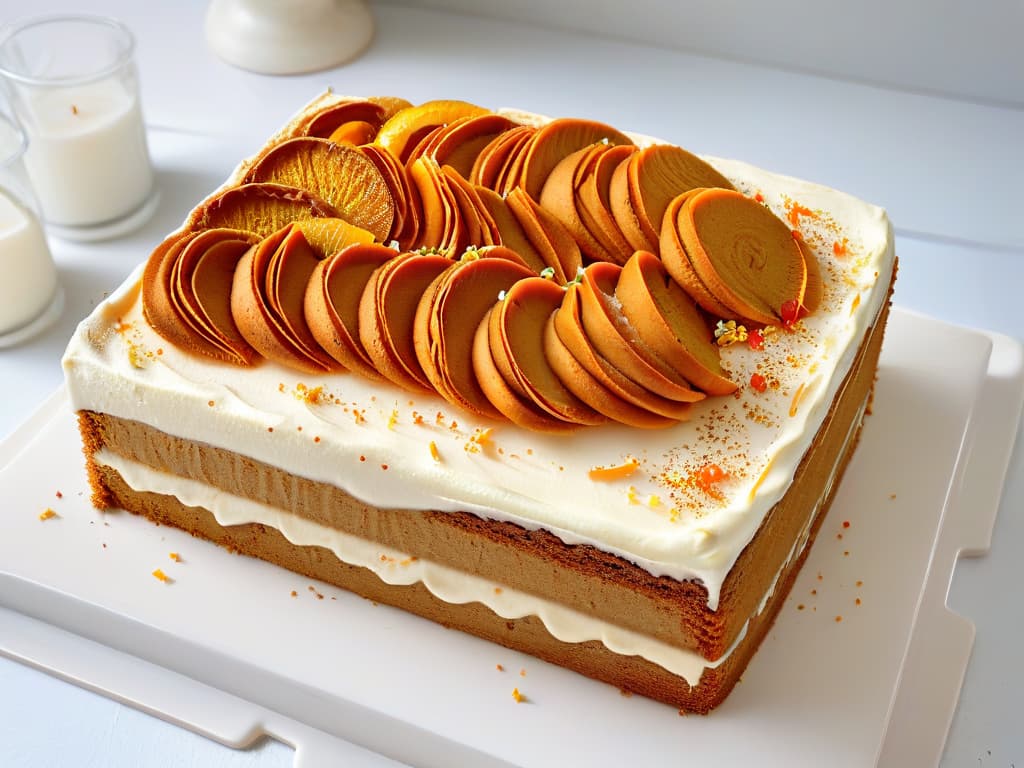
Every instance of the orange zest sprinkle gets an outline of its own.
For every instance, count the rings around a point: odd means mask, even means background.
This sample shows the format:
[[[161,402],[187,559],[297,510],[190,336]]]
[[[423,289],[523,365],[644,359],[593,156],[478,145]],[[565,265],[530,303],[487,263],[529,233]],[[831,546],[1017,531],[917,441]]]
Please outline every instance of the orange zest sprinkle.
[[[854,298],[851,304],[851,308],[850,313],[851,315],[855,312],[859,305],[861,300],[860,294],[857,294]]]
[[[78,105],[72,104],[71,107],[71,111],[73,115],[77,115],[79,114],[79,110],[77,106]]]
[[[40,521],[45,521],[59,516],[57,514],[52,508],[48,508],[38,515]]]
[[[600,466],[591,468],[587,473],[590,480],[604,482],[619,480],[629,477],[635,473],[639,466],[639,461],[632,457],[622,464],[608,467]]]
[[[766,478],[772,467],[773,461],[770,458],[765,468],[752,488],[750,494],[750,499],[754,498],[758,490]]]
[[[848,251],[848,239],[843,237],[842,241],[835,241],[833,244],[833,252],[835,256],[840,257],[847,255]]]
[[[754,196],[754,200],[759,203],[763,203],[765,199],[763,195],[759,190]]]
[[[800,217],[805,216],[809,218],[817,218],[817,215],[810,209],[796,203],[794,203],[789,208],[787,215],[787,219],[793,227],[798,227],[800,223]]]
[[[512,690],[512,696],[516,703],[521,703],[527,700],[526,696],[520,692],[517,687]]]
[[[398,412],[397,408],[391,411],[388,421],[387,426],[389,430],[393,430],[398,421]]]
[[[503,665],[499,663],[500,664],[496,664],[496,670],[500,672],[505,670],[504,669]]]
[[[169,557],[173,562],[181,563],[182,559],[178,552],[170,552]]]
[[[162,570],[158,568],[152,572],[152,576],[158,580],[164,583],[168,583],[172,581]]]
[[[435,441],[430,441],[429,445],[429,449],[431,457],[435,462],[440,462],[441,458]]]
[[[805,384],[801,383],[794,395],[792,399],[788,413],[790,417],[795,417],[797,414],[799,405],[805,392]]]

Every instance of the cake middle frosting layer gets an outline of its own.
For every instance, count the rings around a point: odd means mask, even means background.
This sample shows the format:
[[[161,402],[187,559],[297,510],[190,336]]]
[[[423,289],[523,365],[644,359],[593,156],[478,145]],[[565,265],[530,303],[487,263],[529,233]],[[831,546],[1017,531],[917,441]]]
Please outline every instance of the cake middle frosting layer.
[[[693,403],[689,420],[655,431],[608,424],[565,434],[542,434],[455,407],[433,393],[417,393],[348,373],[304,373],[268,360],[248,369],[180,350],[153,331],[142,314],[141,270],[79,327],[64,358],[73,407],[143,422],[171,435],[195,439],[281,468],[289,473],[335,486],[376,507],[467,512],[553,533],[568,544],[589,544],[638,565],[653,575],[700,582],[708,589],[707,606],[716,609],[723,581],[773,505],[783,496],[853,363],[860,341],[886,301],[894,262],[891,229],[882,210],[823,187],[771,174],[734,161],[708,160],[742,193],[755,197],[799,229],[821,272],[821,307],[795,327],[721,348],[721,368],[739,387],[733,394]],[[742,330],[723,327],[720,334],[740,337]]]

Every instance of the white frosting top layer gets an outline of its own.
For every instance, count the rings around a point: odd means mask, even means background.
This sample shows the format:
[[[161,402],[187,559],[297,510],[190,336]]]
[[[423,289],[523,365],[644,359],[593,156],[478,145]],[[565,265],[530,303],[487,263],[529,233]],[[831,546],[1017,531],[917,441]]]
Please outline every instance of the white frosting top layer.
[[[766,204],[798,227],[819,258],[825,291],[822,308],[799,323],[795,331],[770,334],[759,352],[742,343],[723,349],[723,366],[741,386],[734,396],[711,398],[696,405],[690,421],[651,432],[617,425],[585,428],[568,435],[543,435],[471,415],[434,396],[414,394],[352,374],[310,375],[264,361],[252,369],[236,367],[181,352],[150,329],[142,316],[139,294],[140,269],[78,326],[63,361],[73,406],[140,421],[170,434],[228,449],[313,480],[332,484],[378,507],[469,511],[484,517],[550,531],[569,544],[587,543],[628,560],[658,576],[699,580],[707,587],[709,608],[716,609],[723,581],[771,507],[781,498],[824,418],[864,336],[885,301],[894,260],[891,228],[884,211],[838,192],[732,161],[708,159],[744,193],[761,195]],[[631,476],[612,481],[591,480],[589,469],[620,465],[635,458],[640,464]],[[700,486],[701,468],[717,465],[728,477],[710,488]],[[748,384],[755,371],[766,377],[767,389],[761,393]]]

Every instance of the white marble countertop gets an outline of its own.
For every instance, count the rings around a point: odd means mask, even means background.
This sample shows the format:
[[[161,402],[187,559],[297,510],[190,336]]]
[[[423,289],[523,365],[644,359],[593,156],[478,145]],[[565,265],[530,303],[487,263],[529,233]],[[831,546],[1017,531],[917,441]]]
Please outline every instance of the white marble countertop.
[[[61,383],[59,357],[75,324],[142,259],[163,234],[177,226],[189,208],[307,100],[329,86],[342,93],[403,95],[413,101],[456,97],[490,106],[515,105],[538,113],[582,115],[671,140],[700,153],[734,157],[834,186],[886,207],[895,223],[900,267],[896,304],[957,324],[996,330],[1024,342],[1024,315],[1018,307],[1024,284],[1024,237],[1021,226],[1019,183],[1024,176],[1024,111],[689,54],[582,34],[393,5],[375,6],[379,32],[370,49],[354,63],[334,71],[295,77],[264,77],[224,65],[205,46],[202,29],[205,2],[146,4],[115,0],[89,0],[76,9],[119,17],[137,33],[144,108],[163,197],[159,211],[144,229],[120,240],[89,246],[52,241],[68,302],[56,327],[22,346],[0,351],[0,440],[9,433]],[[291,765],[292,750],[273,741],[240,753],[5,659],[0,659],[0,766]],[[1024,564],[1014,549],[1024,538],[1024,448],[1018,440],[990,554],[958,565],[948,604],[977,623],[977,638],[942,765],[1024,766],[1024,735],[1019,726],[1024,704],[1024,666],[1018,657],[1024,606],[1012,588],[1024,582]],[[174,132],[212,136],[238,148],[218,164],[182,156]],[[65,10],[59,1],[39,0],[32,13]],[[3,0],[3,19],[21,15],[24,7]]]

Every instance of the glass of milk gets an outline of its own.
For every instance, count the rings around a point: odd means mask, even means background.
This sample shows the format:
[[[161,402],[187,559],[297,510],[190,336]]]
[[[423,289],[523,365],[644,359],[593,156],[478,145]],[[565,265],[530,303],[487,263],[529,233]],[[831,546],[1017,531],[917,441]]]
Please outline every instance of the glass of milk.
[[[144,223],[156,209],[157,195],[141,112],[133,35],[121,22],[109,18],[80,15],[61,15],[34,18],[7,24],[0,33],[0,72],[15,115],[29,137],[24,161],[48,229],[57,236],[75,240],[100,240],[120,235]]]
[[[58,282],[56,269],[35,209],[35,203],[22,161],[26,145],[24,132],[0,112],[0,276],[0,347],[14,345],[43,330],[59,316],[63,307],[63,292]]]

